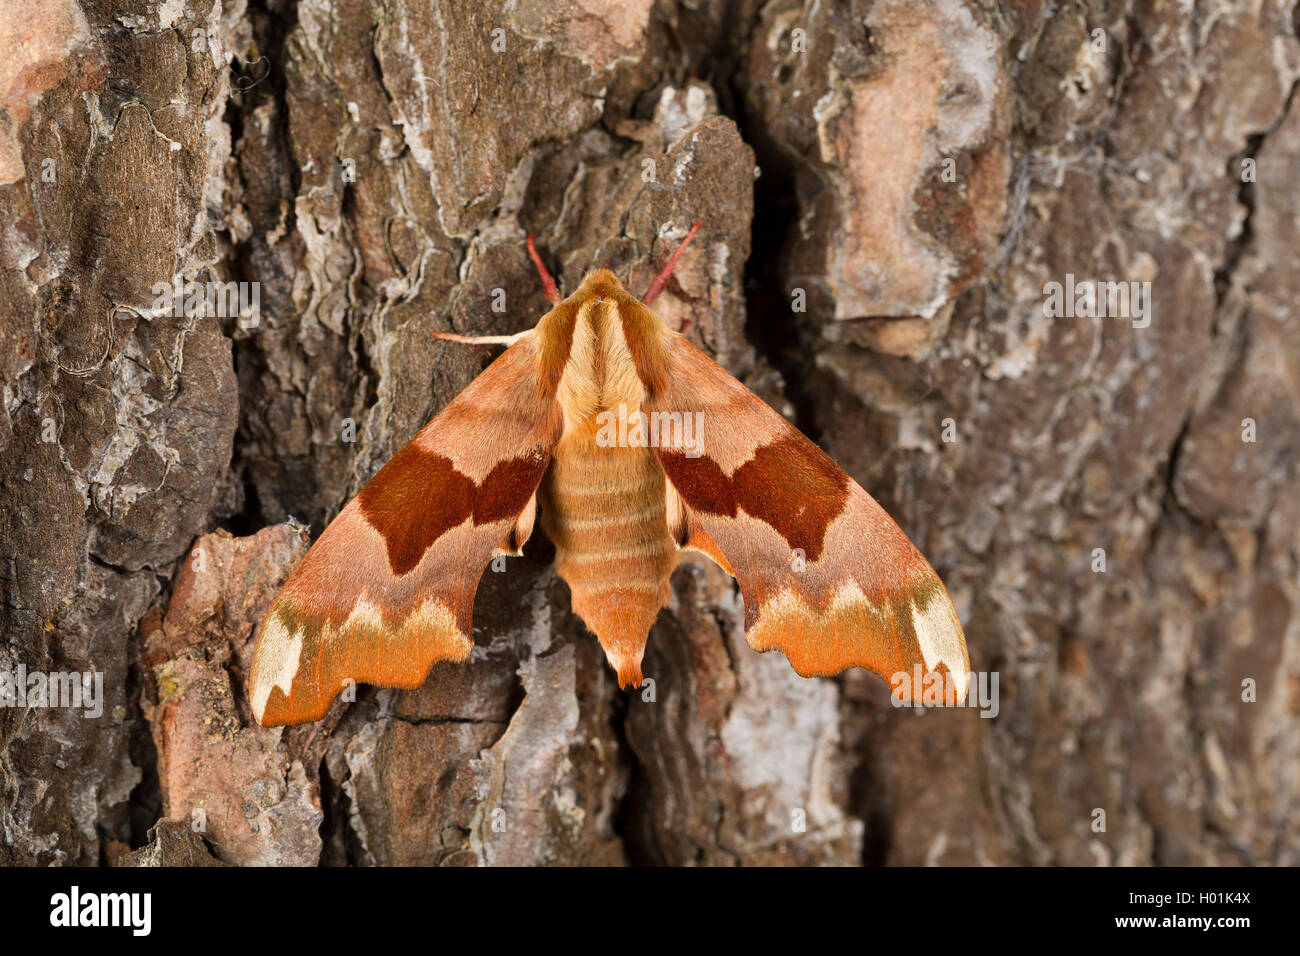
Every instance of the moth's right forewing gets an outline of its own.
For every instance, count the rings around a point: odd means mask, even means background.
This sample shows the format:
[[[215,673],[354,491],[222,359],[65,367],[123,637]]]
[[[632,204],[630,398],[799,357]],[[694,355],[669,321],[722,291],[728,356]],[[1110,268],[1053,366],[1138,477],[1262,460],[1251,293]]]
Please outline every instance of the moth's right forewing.
[[[817,447],[724,370],[679,335],[670,334],[665,338],[666,386],[648,402],[651,411],[701,415],[704,441],[699,455],[672,448],[657,448],[658,457],[678,500],[670,502],[669,513],[677,516],[679,542],[710,556],[738,579],[746,607],[747,640],[755,650],[780,649],[803,676],[832,675],[854,665],[869,668],[884,677],[905,701],[922,693],[911,676],[920,673],[923,683],[945,672],[946,698],[964,699],[970,664],[960,622],[942,581],[905,535],[876,502]]]

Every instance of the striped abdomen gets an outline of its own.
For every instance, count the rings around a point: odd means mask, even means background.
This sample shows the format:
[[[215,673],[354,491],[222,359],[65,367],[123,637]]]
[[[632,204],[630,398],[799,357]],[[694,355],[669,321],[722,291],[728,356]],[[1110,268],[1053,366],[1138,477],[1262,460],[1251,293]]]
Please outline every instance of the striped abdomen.
[[[573,607],[601,643],[618,672],[621,686],[641,684],[640,664],[649,630],[670,595],[669,578],[678,558],[665,518],[665,477],[651,449],[645,448],[601,447],[596,442],[596,426],[590,422],[566,434],[556,446],[550,467],[539,490],[542,526],[556,547],[555,568],[571,589]]]

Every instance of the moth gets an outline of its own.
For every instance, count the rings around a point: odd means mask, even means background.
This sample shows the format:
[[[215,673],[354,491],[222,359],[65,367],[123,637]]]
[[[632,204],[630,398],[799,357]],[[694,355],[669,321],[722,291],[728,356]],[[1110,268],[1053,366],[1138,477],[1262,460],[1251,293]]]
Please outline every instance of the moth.
[[[478,580],[495,555],[519,555],[538,518],[555,547],[555,568],[571,590],[573,609],[597,637],[622,687],[639,687],[649,630],[670,597],[670,576],[684,551],[701,552],[739,581],[748,643],[755,651],[781,650],[801,676],[831,675],[861,665],[887,678],[905,674],[944,679],[958,702],[965,697],[970,662],[959,618],[940,578],[884,510],[820,449],[650,309],[700,225],[697,221],[639,301],[605,268],[590,272],[575,292],[562,299],[530,236],[526,244],[552,307],[533,328],[515,335],[472,338],[440,332],[449,341],[504,345],[507,349],[384,466],[331,522],[287,580],[260,630],[248,683],[254,716],[265,726],[318,720],[348,681],[414,689],[437,661],[464,661],[472,650],[471,617]],[[904,680],[894,694],[909,703],[921,686]]]

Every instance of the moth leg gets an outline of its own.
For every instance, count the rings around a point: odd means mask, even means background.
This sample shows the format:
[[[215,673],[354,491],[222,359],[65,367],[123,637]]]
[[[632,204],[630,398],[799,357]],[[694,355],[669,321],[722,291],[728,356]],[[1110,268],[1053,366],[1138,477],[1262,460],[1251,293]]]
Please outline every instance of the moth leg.
[[[504,345],[509,346],[514,344],[531,329],[527,331],[507,336],[466,336],[454,333],[442,332],[432,332],[433,337],[443,340],[467,344],[490,345]]]
[[[526,240],[527,250],[529,255],[536,267],[543,284],[543,290],[546,297],[551,303],[558,303],[561,298],[553,278],[547,269],[535,247],[533,234],[529,233]]]
[[[666,286],[679,257],[702,225],[702,221],[696,221],[688,233],[670,257],[664,267],[652,282],[642,299],[643,304],[649,305],[663,290]]]

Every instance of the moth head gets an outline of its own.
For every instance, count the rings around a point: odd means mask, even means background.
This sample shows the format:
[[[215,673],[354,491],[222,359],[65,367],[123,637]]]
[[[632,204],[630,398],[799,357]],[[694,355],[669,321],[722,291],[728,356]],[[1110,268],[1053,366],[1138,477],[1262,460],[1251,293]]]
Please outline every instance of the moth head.
[[[594,299],[609,299],[617,301],[622,298],[630,298],[629,294],[619,279],[610,269],[602,267],[589,272],[583,280],[578,290],[574,293],[574,297],[584,301]]]

